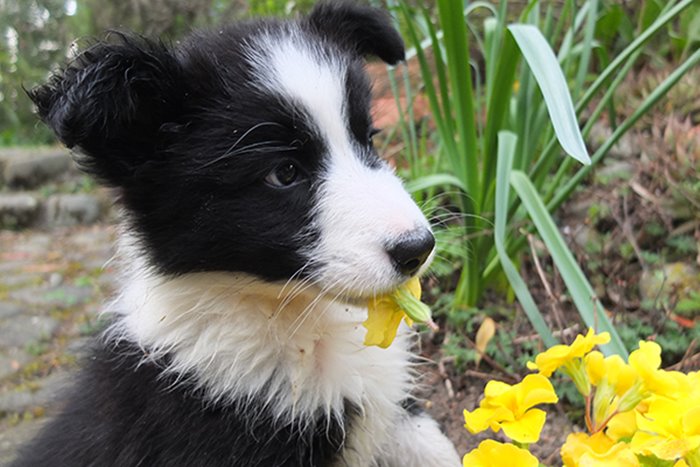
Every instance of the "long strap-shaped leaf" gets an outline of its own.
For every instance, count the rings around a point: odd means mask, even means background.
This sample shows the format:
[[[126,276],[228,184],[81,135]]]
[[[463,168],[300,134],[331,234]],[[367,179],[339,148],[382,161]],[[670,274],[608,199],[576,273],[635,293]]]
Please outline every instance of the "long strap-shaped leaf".
[[[416,178],[406,183],[405,187],[408,192],[412,193],[434,187],[441,186],[452,186],[457,188],[463,192],[466,192],[466,188],[462,181],[453,175],[444,173],[437,173]]]
[[[590,164],[590,158],[579,129],[573,104],[563,72],[554,53],[539,29],[531,25],[521,24],[513,24],[508,27],[533,73],[543,95],[551,121],[558,139],[563,149],[571,156],[580,162],[586,165]]]
[[[557,340],[554,338],[535,303],[525,283],[507,254],[505,244],[506,218],[508,211],[509,185],[508,181],[516,148],[517,137],[513,132],[503,131],[498,133],[498,150],[495,199],[495,220],[494,241],[502,267],[523,309],[532,325],[543,340],[546,346],[550,347],[557,344]]]
[[[626,359],[628,355],[623,343],[605,312],[603,307],[558,230],[542,200],[526,174],[520,171],[512,171],[510,178],[511,184],[521,199],[537,230],[553,259],[582,318],[588,327],[595,327],[597,331],[608,331],[611,336],[611,342],[601,348],[608,355],[616,353]]]

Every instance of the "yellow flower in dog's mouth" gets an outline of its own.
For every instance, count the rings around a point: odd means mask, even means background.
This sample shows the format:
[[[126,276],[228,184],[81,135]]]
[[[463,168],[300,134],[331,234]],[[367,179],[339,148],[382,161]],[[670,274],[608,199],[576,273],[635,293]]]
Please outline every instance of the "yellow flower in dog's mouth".
[[[413,278],[394,291],[386,295],[370,299],[368,303],[368,318],[362,325],[368,330],[363,343],[368,346],[373,345],[383,348],[388,348],[396,337],[398,328],[403,318],[410,327],[415,322],[424,323],[436,331],[437,327],[431,318],[431,313],[429,307],[420,301],[421,293],[421,286],[418,278]]]

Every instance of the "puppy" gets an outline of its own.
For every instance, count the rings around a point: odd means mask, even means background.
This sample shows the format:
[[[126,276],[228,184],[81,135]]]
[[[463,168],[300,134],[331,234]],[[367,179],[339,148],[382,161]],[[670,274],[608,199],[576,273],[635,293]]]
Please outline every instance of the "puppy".
[[[173,47],[123,34],[88,48],[46,84],[29,92],[42,119],[66,146],[73,149],[80,166],[114,189],[123,208],[119,253],[124,273],[120,293],[107,309],[112,322],[82,370],[62,412],[21,454],[15,466],[348,466],[447,467],[461,465],[457,453],[432,420],[410,404],[414,379],[410,329],[404,327],[388,350],[363,345],[367,299],[391,291],[426,268],[435,245],[428,223],[393,172],[373,149],[369,86],[362,59],[371,54],[392,65],[404,59],[404,45],[385,12],[349,3],[321,3],[308,16],[292,21],[258,20],[193,34]]]

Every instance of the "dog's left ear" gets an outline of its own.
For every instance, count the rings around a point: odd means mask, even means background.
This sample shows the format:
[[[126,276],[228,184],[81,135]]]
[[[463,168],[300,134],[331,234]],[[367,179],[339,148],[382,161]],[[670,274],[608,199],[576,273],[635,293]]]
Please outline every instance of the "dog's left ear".
[[[327,1],[319,4],[313,9],[308,18],[310,26],[318,33],[329,38],[342,47],[346,48],[362,56],[373,55],[392,65],[404,60],[405,56],[404,43],[397,30],[393,27],[390,16],[385,11],[374,8],[358,5],[354,2],[344,1]]]

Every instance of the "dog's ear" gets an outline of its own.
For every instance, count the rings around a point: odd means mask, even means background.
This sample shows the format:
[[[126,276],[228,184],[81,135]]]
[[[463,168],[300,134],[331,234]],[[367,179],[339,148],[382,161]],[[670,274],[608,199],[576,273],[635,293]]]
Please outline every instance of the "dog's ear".
[[[77,160],[83,169],[93,173],[109,184],[119,185],[152,156],[159,143],[158,132],[162,124],[175,117],[184,92],[182,88],[181,69],[173,53],[164,44],[114,32],[107,41],[96,43],[81,53],[61,72],[54,74],[47,83],[27,92],[36,106],[40,117],[67,147],[76,149],[81,155]]]
[[[374,8],[358,5],[354,2],[344,1],[327,1],[318,4],[309,15],[308,19],[312,29],[343,47],[363,56],[373,55],[392,65],[404,60],[405,56],[404,44],[402,38],[392,24],[390,16],[385,11]]]

